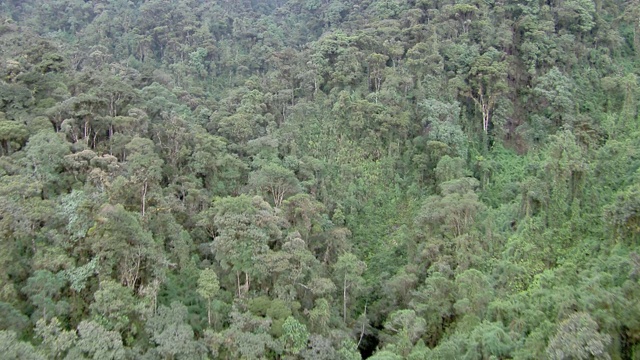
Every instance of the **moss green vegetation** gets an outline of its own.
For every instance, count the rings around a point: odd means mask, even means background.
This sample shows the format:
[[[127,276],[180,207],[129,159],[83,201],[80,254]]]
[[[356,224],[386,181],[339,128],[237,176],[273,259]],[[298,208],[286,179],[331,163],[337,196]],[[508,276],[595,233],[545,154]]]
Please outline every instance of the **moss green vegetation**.
[[[542,1],[392,0],[130,0],[9,0],[0,2],[0,355],[4,359],[511,359],[640,359],[640,134],[638,76],[640,69],[640,2],[587,0]]]

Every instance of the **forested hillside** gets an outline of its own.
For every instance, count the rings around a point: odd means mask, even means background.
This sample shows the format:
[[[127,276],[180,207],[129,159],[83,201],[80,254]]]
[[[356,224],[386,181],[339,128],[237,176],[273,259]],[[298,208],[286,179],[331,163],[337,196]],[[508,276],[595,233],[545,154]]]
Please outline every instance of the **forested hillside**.
[[[638,115],[640,56],[640,1],[634,0],[148,0],[2,0],[0,8],[0,359],[364,359],[640,359],[640,129]]]

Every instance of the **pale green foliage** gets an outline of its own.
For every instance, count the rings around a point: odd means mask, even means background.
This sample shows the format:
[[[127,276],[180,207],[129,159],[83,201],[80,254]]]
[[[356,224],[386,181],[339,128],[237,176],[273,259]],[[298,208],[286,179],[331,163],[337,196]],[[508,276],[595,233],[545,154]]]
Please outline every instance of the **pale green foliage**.
[[[205,350],[203,345],[195,341],[193,330],[187,323],[188,312],[185,306],[177,302],[173,302],[170,307],[160,306],[156,315],[150,318],[146,324],[146,328],[152,340],[156,345],[154,352],[165,358],[174,359],[197,359],[203,357]]]
[[[342,360],[362,360],[361,356],[357,349],[356,345],[354,342],[347,340],[343,340],[340,347],[337,351],[337,359]]]
[[[317,263],[316,259],[307,247],[306,242],[295,234],[292,234],[282,246],[282,252],[288,255],[289,260],[288,277],[292,284],[306,277]]]
[[[336,287],[342,291],[341,295],[343,302],[343,321],[347,322],[347,303],[349,302],[349,298],[357,294],[361,291],[364,285],[364,280],[361,276],[366,269],[366,264],[351,253],[344,253],[339,257],[337,262],[334,265],[334,276],[336,280]]]
[[[594,17],[596,14],[596,5],[594,1],[590,0],[571,0],[563,3],[558,12],[561,21],[567,23],[566,27],[585,33],[591,30],[595,25]]]
[[[130,176],[130,181],[138,187],[141,200],[141,211],[143,216],[145,214],[148,200],[147,197],[151,197],[151,188],[159,182],[162,176],[161,169],[164,162],[154,151],[154,143],[150,139],[135,137],[126,145],[126,149],[129,154],[127,158],[127,162]]]
[[[204,59],[208,56],[206,48],[197,48],[197,50],[189,54],[190,61],[190,65],[193,69],[196,74],[204,78],[207,74],[207,64]]]
[[[9,304],[5,302],[0,302],[0,328],[18,333],[20,333],[24,330],[29,327],[30,323],[28,317]],[[7,289],[2,289],[5,291]],[[0,293],[1,294],[7,296],[4,294]]]
[[[456,179],[464,177],[467,175],[466,165],[463,159],[459,157],[452,158],[448,155],[444,155],[438,162],[435,171],[436,176],[439,183],[442,183]]]
[[[39,345],[39,349],[51,359],[61,359],[63,354],[68,350],[73,347],[77,339],[77,335],[75,331],[63,330],[58,319],[54,317],[48,323],[45,319],[41,319],[36,323],[35,332],[37,336],[43,342]]]
[[[272,163],[268,163],[249,175],[249,185],[265,195],[269,194],[275,206],[280,208],[285,198],[294,194],[300,191],[300,187],[299,182],[292,171],[280,165]]]
[[[598,326],[588,313],[575,313],[561,323],[555,336],[550,339],[547,349],[547,356],[551,359],[588,359],[592,358],[601,359],[609,359],[611,358],[607,351],[607,347],[611,342],[611,337],[606,334],[601,334],[598,330]]]
[[[207,305],[207,310],[208,322],[211,326],[212,320],[211,303],[216,296],[220,290],[220,286],[218,278],[216,273],[211,269],[205,269],[200,272],[199,277],[197,281],[197,287],[196,292],[206,301]]]
[[[469,349],[466,357],[471,358],[474,356],[479,359],[497,357],[508,356],[513,345],[512,339],[502,324],[484,322],[473,329],[469,339]]]
[[[379,359],[450,359],[635,358],[640,350],[640,268],[638,70],[640,47],[640,2],[579,0],[495,2],[415,0],[282,0],[274,1],[120,0],[0,1],[0,328],[1,358],[95,359],[359,359],[361,355]]]
[[[87,285],[87,280],[97,273],[96,272],[98,265],[98,258],[93,258],[92,260],[85,264],[81,266],[67,269],[62,272],[62,275],[66,280],[70,282],[70,288],[75,291],[78,292],[82,291]]]
[[[510,337],[501,324],[484,322],[475,326],[469,333],[463,332],[457,332],[450,336],[437,347],[432,352],[434,359],[449,359],[458,358],[476,360],[495,358],[499,358],[510,353],[513,342]]]
[[[2,154],[11,154],[14,148],[19,149],[28,137],[28,132],[25,126],[19,122],[6,120],[4,114],[0,113],[0,150]]]
[[[425,279],[424,285],[420,286],[414,294],[413,299],[409,305],[416,310],[417,314],[424,317],[426,321],[426,327],[430,336],[437,337],[442,332],[443,324],[454,316],[454,310],[453,306],[456,300],[457,292],[454,282],[439,272],[434,272]]]
[[[100,282],[99,288],[94,294],[94,301],[90,307],[93,314],[97,317],[97,321],[108,330],[122,331],[129,323],[129,317],[133,312],[136,302],[134,298],[132,290],[112,280],[104,280]]]
[[[640,186],[635,184],[617,193],[613,203],[604,208],[604,215],[605,219],[621,238],[627,237],[636,238],[640,232],[640,219],[638,216],[638,212],[640,205],[638,202],[640,198]]]
[[[313,330],[317,332],[321,332],[325,331],[329,323],[331,316],[331,311],[329,302],[325,298],[315,299],[315,306],[309,312],[309,318],[313,326]]]
[[[427,226],[430,233],[434,235],[441,234],[449,238],[456,238],[468,232],[474,224],[476,218],[485,208],[484,204],[480,202],[478,196],[472,189],[477,185],[478,181],[472,178],[462,178],[442,183],[441,185],[443,196],[432,196],[426,199],[420,213],[416,219],[417,226]]]
[[[389,340],[390,343],[394,344],[395,352],[405,357],[409,355],[414,345],[426,332],[427,326],[426,320],[418,316],[417,316],[414,310],[399,310],[389,315],[388,321],[384,324],[385,330],[392,336]]]
[[[61,215],[65,216],[67,220],[66,228],[72,239],[76,241],[85,237],[91,225],[90,213],[88,208],[90,205],[90,200],[83,191],[74,190],[69,194],[62,196],[58,205]]]
[[[415,273],[407,273],[405,268],[401,268],[394,276],[387,281],[385,285],[386,293],[398,303],[401,304],[407,305],[413,296],[412,292],[416,287],[418,279]]]
[[[428,348],[422,340],[419,340],[412,350],[410,354],[407,357],[408,360],[420,360],[429,359],[433,358],[432,352],[430,348]]]
[[[424,113],[423,126],[428,127],[428,132],[427,139],[434,141],[438,141],[447,145],[451,154],[458,156],[464,159],[467,155],[468,147],[465,135],[457,122],[461,110],[459,103],[455,102],[451,103],[446,103],[433,99],[426,99],[418,105],[420,105],[420,110]]]
[[[486,310],[489,303],[493,297],[493,289],[486,276],[478,270],[470,269],[457,276],[455,280],[457,287],[457,300],[453,307],[458,314],[473,314],[481,318]]]
[[[230,269],[237,274],[241,272],[246,273],[245,285],[249,287],[248,278],[259,273],[256,262],[260,256],[266,254],[268,250],[268,242],[281,236],[280,227],[280,219],[270,205],[261,198],[257,196],[253,198],[244,195],[237,197],[229,197],[221,199],[215,202],[211,213],[213,217],[213,224],[218,230],[218,235],[214,239],[212,244],[216,258],[224,269]]]
[[[203,298],[209,302],[214,299],[220,289],[219,282],[217,275],[213,270],[209,269],[205,269],[200,272],[197,284],[198,286],[196,292]]]
[[[305,325],[300,323],[294,317],[290,316],[284,321],[282,326],[283,330],[283,335],[280,340],[283,341],[284,349],[288,352],[292,354],[297,354],[307,346],[307,342],[309,338],[309,333]]]
[[[547,113],[551,120],[555,121],[557,125],[562,125],[562,120],[574,111],[574,103],[571,97],[572,86],[575,86],[572,81],[559,71],[561,70],[554,67],[546,74],[538,78],[538,83],[532,92],[536,95],[541,97],[545,102]]]
[[[0,330],[0,354],[2,354],[2,358],[8,360],[43,360],[47,358],[36,351],[30,343],[24,342],[18,340],[15,333],[11,331]]]
[[[153,265],[157,266],[161,264],[161,256],[157,245],[154,241],[150,232],[142,228],[138,215],[125,210],[121,204],[114,206],[105,204],[100,210],[95,226],[90,229],[88,235],[93,253],[98,260],[100,271],[112,271],[116,270],[122,283],[132,289],[146,272],[154,270]],[[143,267],[148,264],[153,266]]]
[[[292,196],[284,201],[282,207],[283,213],[289,223],[299,232],[303,239],[307,239],[313,234],[317,233],[323,224],[325,220],[323,216],[326,210],[325,206],[320,202],[316,200],[308,194],[301,193]],[[338,226],[341,225],[336,213],[339,217],[339,210],[335,210],[333,222]]]
[[[99,324],[92,321],[83,321],[77,326],[78,334],[78,339],[75,346],[69,350],[67,358],[73,359],[75,358],[90,359],[123,360],[127,358],[125,349],[120,334],[115,331],[108,331]]]
[[[43,318],[47,320],[55,316],[66,314],[67,308],[66,302],[58,300],[61,291],[65,283],[62,277],[58,274],[54,274],[47,270],[38,270],[27,280],[26,285],[22,288],[22,292],[27,295],[31,303],[38,309],[36,317]]]
[[[278,344],[273,339],[268,332],[271,325],[271,320],[267,318],[257,317],[249,313],[241,313],[234,309],[231,313],[231,326],[223,332],[223,338],[225,339],[224,346],[233,358],[259,359],[264,357],[269,348],[276,348]]]
[[[59,174],[64,163],[64,156],[70,153],[70,144],[63,140],[59,134],[46,131],[41,131],[36,134],[31,136],[24,150],[25,154],[24,162],[26,173],[31,175],[44,186],[52,185],[60,181]]]
[[[312,334],[309,338],[308,348],[302,351],[301,355],[303,359],[308,360],[334,360],[337,356],[336,351],[332,345],[330,340],[322,336],[316,334]]]
[[[369,359],[376,360],[401,360],[404,358],[403,357],[392,352],[387,350],[380,350],[382,351],[377,351],[374,356],[370,357],[369,358]]]

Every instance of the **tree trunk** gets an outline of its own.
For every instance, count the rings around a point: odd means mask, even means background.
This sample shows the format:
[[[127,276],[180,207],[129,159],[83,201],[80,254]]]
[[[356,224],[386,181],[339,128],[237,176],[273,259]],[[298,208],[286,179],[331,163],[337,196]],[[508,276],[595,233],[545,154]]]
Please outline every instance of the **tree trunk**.
[[[347,284],[346,273],[345,275],[343,285],[343,320],[346,325],[347,315],[346,313],[347,309]]]
[[[238,272],[236,272],[237,288],[238,289],[237,292],[239,299],[241,296],[241,292],[240,279],[240,273]]]
[[[109,155],[113,155],[112,147],[113,143],[113,140],[114,130],[112,122],[109,127]]]
[[[147,181],[144,181],[143,185],[142,198],[142,214],[143,218],[145,216],[146,206],[146,196],[148,188],[148,184]]]
[[[245,282],[244,289],[245,293],[248,293],[249,289],[249,276],[247,272],[245,272]]]
[[[359,348],[363,339],[365,332],[366,322],[365,324],[367,309],[367,304],[365,304],[363,320],[362,325],[361,332],[357,346]]]

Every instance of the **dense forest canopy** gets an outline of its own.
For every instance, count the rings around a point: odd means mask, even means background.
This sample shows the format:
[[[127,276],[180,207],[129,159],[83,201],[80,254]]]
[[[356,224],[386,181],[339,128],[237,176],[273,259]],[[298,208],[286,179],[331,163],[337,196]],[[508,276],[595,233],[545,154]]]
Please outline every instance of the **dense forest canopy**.
[[[376,359],[640,359],[640,130],[638,118],[640,55],[640,2],[633,0],[410,0],[96,0],[5,0],[0,3],[0,349],[3,359]]]

